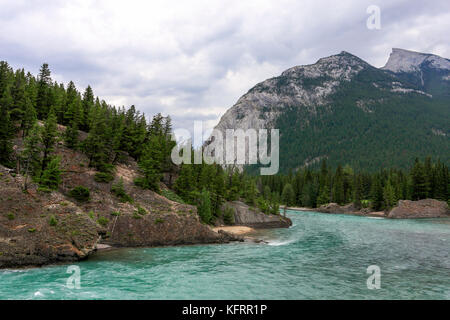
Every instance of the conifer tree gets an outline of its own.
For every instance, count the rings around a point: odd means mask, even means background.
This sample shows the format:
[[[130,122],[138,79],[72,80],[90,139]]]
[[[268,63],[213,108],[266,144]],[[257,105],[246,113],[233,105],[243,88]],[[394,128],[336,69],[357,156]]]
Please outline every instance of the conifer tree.
[[[28,178],[30,174],[33,177],[38,176],[39,172],[42,168],[41,147],[41,129],[36,121],[24,141],[24,149],[21,154],[21,164],[22,170],[25,175],[24,190],[27,190],[28,186]]]
[[[51,110],[46,121],[45,120],[44,127],[42,133],[42,146],[43,144],[42,150],[43,154],[42,161],[41,175],[48,164],[51,153],[53,152],[57,137],[57,121],[55,113]]]
[[[429,189],[427,178],[424,167],[423,166],[421,162],[417,159],[416,159],[413,167],[411,171],[412,185],[412,200],[418,200],[427,198],[428,194],[428,187]]]
[[[341,168],[340,164],[336,170],[336,172],[333,181],[333,202],[337,202],[336,203],[341,205],[345,203],[345,202],[344,179],[342,166]]]
[[[384,207],[383,198],[384,198],[382,185],[380,181],[380,176],[376,175],[372,184],[371,197],[371,205],[374,210],[382,210]]]
[[[148,146],[146,146],[143,152],[143,154],[138,164],[141,177],[136,179],[135,184],[139,186],[144,189],[149,189],[159,193],[159,183],[162,176],[160,172],[160,163],[156,160],[158,157],[157,155],[159,151],[152,148]]]
[[[41,68],[38,78],[38,86],[36,106],[37,110],[38,117],[42,119],[47,117],[49,110],[49,87],[51,83],[51,72],[47,63],[44,63]]]
[[[67,147],[72,149],[76,149],[78,145],[78,138],[79,134],[78,129],[78,125],[76,121],[72,120],[69,125],[66,129],[64,136],[64,139]]]
[[[61,158],[59,157],[54,157],[49,163],[46,169],[44,170],[39,182],[39,184],[45,191],[46,189],[53,190],[57,190],[58,187],[61,182],[61,173],[60,164]]]
[[[177,179],[174,184],[174,189],[179,196],[184,200],[189,203],[193,200],[190,195],[190,191],[191,192],[196,190],[196,185],[194,181],[192,169],[192,165],[188,164],[182,164],[179,175]]]
[[[287,183],[284,187],[281,198],[282,202],[287,206],[293,206],[295,203],[295,194],[291,184]]]
[[[200,199],[198,207],[198,214],[200,218],[204,223],[208,224],[212,222],[212,210],[209,192],[205,189],[203,189],[200,196]]]
[[[397,199],[395,198],[395,194],[394,189],[390,181],[389,179],[385,186],[383,191],[384,203],[387,209],[388,208],[392,208],[397,203]]]
[[[9,167],[13,166],[12,160],[13,150],[12,141],[13,135],[12,128],[12,124],[10,120],[10,116],[7,107],[4,105],[0,105],[0,164]]]
[[[37,120],[37,115],[35,109],[32,104],[30,98],[26,97],[25,101],[24,112],[21,121],[22,138],[23,138],[28,135],[29,131],[35,124]]]
[[[317,205],[319,206],[327,204],[330,202],[330,192],[329,188],[327,184],[325,184],[322,189],[317,200]]]
[[[90,116],[95,103],[94,100],[94,94],[92,89],[89,85],[83,94],[82,105],[82,118],[80,128],[82,130],[88,132],[90,128]]]

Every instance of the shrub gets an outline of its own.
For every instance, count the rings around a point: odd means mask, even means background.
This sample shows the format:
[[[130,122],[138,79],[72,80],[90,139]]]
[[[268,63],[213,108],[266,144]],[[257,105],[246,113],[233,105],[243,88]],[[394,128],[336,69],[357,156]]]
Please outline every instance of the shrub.
[[[74,188],[70,191],[69,195],[79,201],[83,202],[88,201],[90,197],[90,193],[89,189],[83,186],[79,186]]]
[[[96,182],[103,183],[108,183],[114,180],[114,175],[110,173],[106,172],[97,172],[94,177],[94,179]]]
[[[61,182],[61,172],[60,165],[61,157],[54,157],[47,166],[47,167],[43,172],[39,182],[39,191],[47,192],[58,189],[58,186]]]
[[[36,232],[36,229],[35,228],[31,228],[27,230],[29,231],[28,232],[32,233]]]
[[[108,222],[109,224],[109,219],[106,218],[102,216],[100,217],[99,217],[97,221],[98,223],[99,224],[104,227],[107,226]]]
[[[91,210],[88,214],[88,215],[93,221],[95,218],[95,213],[92,211]]]
[[[128,202],[132,203],[133,201],[133,199],[126,193],[124,187],[123,180],[121,177],[119,181],[117,184],[112,185],[111,189],[111,193],[112,193],[119,198],[121,202]]]
[[[147,214],[148,212],[143,208],[139,206],[138,205],[137,211],[135,211],[137,214],[142,215],[142,216]]]
[[[111,215],[114,216],[120,216],[121,214],[122,213],[115,211],[117,212],[112,212]]]
[[[232,225],[235,223],[234,212],[233,208],[227,207],[224,210],[223,215],[223,219],[225,224],[228,225]]]
[[[181,197],[179,196],[174,192],[170,190],[161,190],[161,195],[170,200],[173,201],[183,204],[185,203]]]
[[[10,212],[11,213],[9,213],[5,216],[9,219],[7,220],[14,220],[15,219],[15,215],[14,214]]]
[[[155,223],[154,221],[155,224],[160,224],[164,223],[164,220],[160,218],[155,219]]]
[[[52,226],[56,226],[57,224],[57,218],[56,220],[55,216],[52,215],[49,220],[49,225]]]
[[[142,219],[142,216],[137,213],[137,211],[134,211],[133,214],[133,218],[136,219]]]

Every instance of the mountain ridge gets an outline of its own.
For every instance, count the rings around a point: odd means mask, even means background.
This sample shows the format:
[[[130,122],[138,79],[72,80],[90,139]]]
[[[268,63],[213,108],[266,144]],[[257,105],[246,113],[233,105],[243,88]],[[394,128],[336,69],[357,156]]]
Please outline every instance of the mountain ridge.
[[[314,64],[289,68],[279,76],[271,78],[257,84],[241,97],[235,105],[226,112],[215,128],[219,130],[232,129],[243,129],[280,128],[280,153],[282,170],[295,169],[309,163],[314,159],[329,158],[333,165],[349,163],[357,168],[370,169],[386,165],[404,167],[411,161],[410,157],[431,155],[441,157],[446,162],[450,158],[445,154],[449,149],[447,123],[449,118],[448,106],[450,81],[445,80],[450,74],[445,63],[436,63],[439,59],[448,60],[434,55],[426,54],[419,64],[422,72],[394,72],[385,68],[376,68],[353,54],[343,51],[341,53],[320,59]],[[370,139],[380,150],[371,152],[384,154],[384,145],[378,141],[390,142],[385,136],[389,136],[397,143],[383,155],[371,155],[367,146]],[[394,49],[387,67],[398,64],[393,63],[408,52],[402,49]],[[286,160],[285,151],[289,151],[288,155],[297,159],[295,165],[293,160]],[[408,139],[415,135],[419,137],[418,142],[409,143]],[[337,134],[333,137],[325,130],[334,130]],[[397,155],[399,149],[404,153],[404,160]],[[352,157],[348,152],[352,150],[359,152]],[[366,139],[353,135],[372,135]],[[410,59],[402,64],[411,65]],[[408,135],[399,130],[400,125]],[[352,122],[357,127],[349,127]],[[445,134],[436,135],[438,131]],[[343,152],[346,156],[338,156]],[[413,56],[417,53],[407,53]],[[346,150],[340,150],[345,145]]]

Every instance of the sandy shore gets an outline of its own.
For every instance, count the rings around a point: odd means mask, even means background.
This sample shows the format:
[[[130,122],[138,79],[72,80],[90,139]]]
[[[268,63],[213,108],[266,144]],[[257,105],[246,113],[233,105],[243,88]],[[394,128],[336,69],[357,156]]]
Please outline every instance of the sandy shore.
[[[212,229],[216,232],[217,232],[220,230],[222,230],[231,233],[235,235],[244,235],[252,232],[255,231],[254,229],[249,227],[243,226],[224,226],[222,227],[216,227]]]

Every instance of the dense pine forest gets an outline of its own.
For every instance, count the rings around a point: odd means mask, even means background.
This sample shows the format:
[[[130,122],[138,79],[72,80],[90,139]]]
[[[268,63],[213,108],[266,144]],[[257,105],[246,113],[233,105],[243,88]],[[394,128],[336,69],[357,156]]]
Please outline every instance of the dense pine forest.
[[[89,159],[89,167],[96,168],[95,181],[109,183],[115,178],[115,164],[126,163],[130,156],[138,163],[140,176],[134,181],[137,186],[155,191],[172,200],[195,205],[203,222],[212,223],[219,219],[228,224],[233,222],[233,215],[225,205],[226,201],[242,200],[252,207],[257,207],[267,214],[279,214],[279,205],[314,207],[331,202],[342,204],[353,202],[358,206],[381,210],[395,206],[398,200],[432,198],[448,201],[450,193],[450,179],[448,167],[438,160],[433,162],[430,158],[412,163],[410,170],[384,169],[376,173],[356,172],[349,166],[330,168],[324,160],[319,170],[301,169],[294,173],[283,175],[258,177],[230,168],[207,164],[175,166],[169,158],[175,143],[172,139],[172,126],[170,117],[157,114],[149,120],[133,106],[128,108],[113,106],[95,96],[92,88],[88,86],[83,92],[78,91],[73,81],[66,85],[53,82],[48,64],[43,64],[37,77],[20,69],[15,71],[5,62],[0,62],[0,164],[13,169],[27,178],[23,187],[26,191],[28,179],[38,183],[43,193],[58,189],[61,179],[60,159],[55,152],[55,146],[59,141],[67,147],[85,153]],[[111,192],[119,194],[126,202],[128,198],[119,184],[112,187]],[[74,191],[80,195],[87,191],[81,187]],[[170,189],[160,187],[163,180]],[[65,128],[62,134],[59,125]]]
[[[287,175],[267,176],[261,178],[260,187],[267,194],[272,193],[288,206],[300,206],[314,208],[332,202],[342,205],[353,202],[358,208],[369,207],[374,210],[388,210],[397,204],[398,200],[419,200],[427,198],[432,198],[449,202],[450,192],[450,177],[448,167],[438,160],[433,162],[429,157],[422,161],[416,159],[409,170],[393,169],[382,169],[376,173],[362,172],[355,172],[353,168],[347,165],[343,167],[339,165],[335,170],[327,166],[326,160],[322,160],[320,170],[303,169]]]

